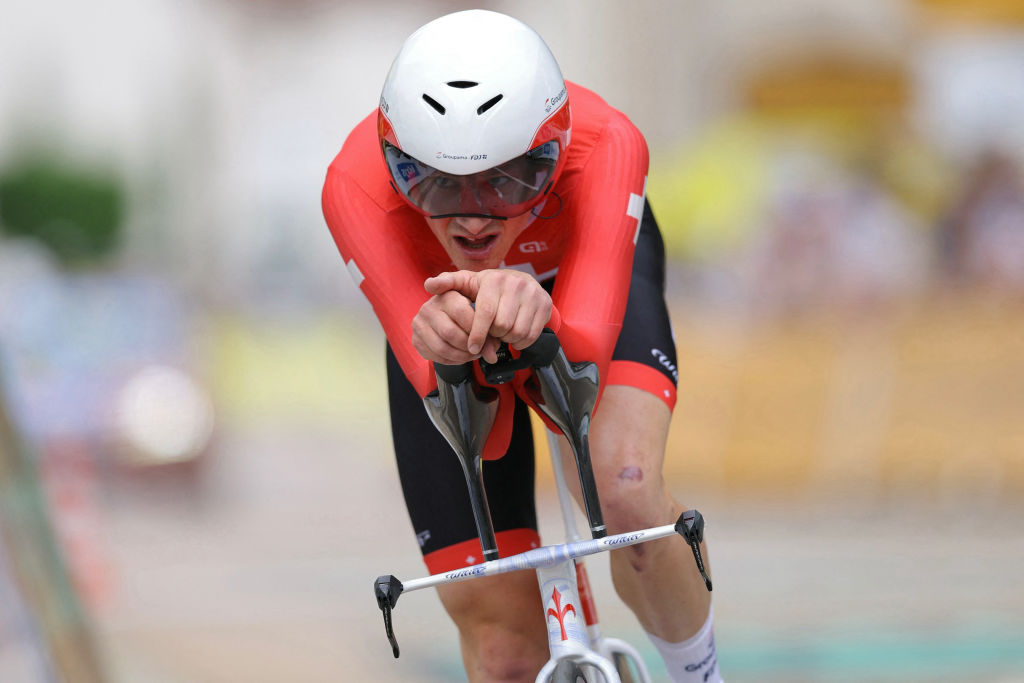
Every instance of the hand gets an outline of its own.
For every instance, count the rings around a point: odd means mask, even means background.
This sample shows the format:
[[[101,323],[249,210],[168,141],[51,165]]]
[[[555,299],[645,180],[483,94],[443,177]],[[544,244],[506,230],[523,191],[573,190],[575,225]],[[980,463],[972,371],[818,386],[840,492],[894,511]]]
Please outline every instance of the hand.
[[[447,290],[433,296],[423,304],[412,322],[412,343],[421,356],[430,361],[450,365],[462,364],[475,359],[478,355],[468,352],[469,335],[474,319],[474,312],[469,298],[454,290]]]
[[[470,326],[461,328],[468,333],[466,351],[474,357],[482,356],[488,362],[497,362],[496,352],[499,342],[505,342],[519,351],[537,340],[551,316],[552,302],[548,294],[532,276],[517,270],[449,271],[425,280],[425,289],[436,296],[454,292],[475,303]]]

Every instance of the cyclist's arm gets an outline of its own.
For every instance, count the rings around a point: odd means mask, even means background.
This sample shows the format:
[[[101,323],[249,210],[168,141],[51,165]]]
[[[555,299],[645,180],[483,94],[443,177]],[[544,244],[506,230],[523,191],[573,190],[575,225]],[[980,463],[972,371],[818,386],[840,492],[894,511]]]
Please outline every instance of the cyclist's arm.
[[[384,330],[390,345],[404,372],[422,397],[436,387],[431,364],[414,349],[411,337],[411,321],[429,296],[423,288],[423,282],[430,275],[413,256],[413,246],[396,226],[396,218],[380,209],[343,170],[331,166],[323,188],[322,203],[325,219],[352,278],[371,304]]]
[[[415,244],[408,236],[420,234],[433,238],[418,215],[408,212],[408,216],[386,212],[370,198],[336,161],[328,171],[322,195],[324,216],[349,272],[371,304],[384,330],[390,345],[406,376],[422,398],[437,387],[432,364],[417,351],[412,342],[412,321],[430,295],[424,290],[424,282],[431,274],[422,257],[422,245]],[[484,458],[494,459],[502,456],[510,443],[514,402],[511,398],[511,388],[498,389],[503,394],[495,424],[485,446]]]
[[[580,180],[566,204],[573,215],[573,227],[565,257],[560,265],[552,298],[562,323],[557,331],[567,356],[572,360],[592,360],[597,364],[602,379],[607,377],[610,361],[621,327],[628,296],[635,242],[643,206],[644,187],[648,168],[648,150],[642,135],[622,114],[614,111],[580,175]]]

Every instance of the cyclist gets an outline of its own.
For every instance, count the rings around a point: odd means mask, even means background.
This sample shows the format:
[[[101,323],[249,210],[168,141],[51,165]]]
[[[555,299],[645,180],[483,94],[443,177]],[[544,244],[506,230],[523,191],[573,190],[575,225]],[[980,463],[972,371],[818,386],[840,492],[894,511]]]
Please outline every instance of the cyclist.
[[[421,399],[436,387],[432,363],[459,364],[481,358],[494,362],[499,341],[520,350],[534,341],[546,325],[557,333],[570,360],[592,360],[599,366],[602,390],[589,435],[604,517],[610,534],[675,522],[684,509],[669,493],[660,473],[676,389],[674,344],[664,298],[664,252],[660,234],[644,195],[649,153],[642,135],[625,117],[592,92],[566,81],[544,41],[522,22],[494,12],[472,10],[446,15],[427,24],[406,39],[386,78],[378,109],[356,126],[329,167],[322,195],[324,215],[349,271],[374,308],[388,337],[387,364],[393,438],[405,502],[428,569],[435,574],[482,561],[462,471],[449,446],[429,420]],[[709,596],[685,542],[677,537],[614,552],[610,557],[614,586],[656,644],[674,681],[718,681]],[[535,576],[529,571],[439,588],[442,603],[458,628],[465,667],[471,681],[532,681],[548,656]],[[521,386],[500,385],[498,417],[484,448],[484,478],[502,557],[539,545],[534,505],[532,433]]]

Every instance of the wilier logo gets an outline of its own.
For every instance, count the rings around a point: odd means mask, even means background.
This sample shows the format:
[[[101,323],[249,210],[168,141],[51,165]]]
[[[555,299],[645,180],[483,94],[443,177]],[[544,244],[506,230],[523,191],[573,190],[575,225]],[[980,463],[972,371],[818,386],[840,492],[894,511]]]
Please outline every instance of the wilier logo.
[[[561,640],[563,641],[568,640],[568,636],[565,625],[565,619],[570,611],[575,619],[576,613],[575,607],[572,604],[567,602],[564,606],[560,603],[562,595],[555,586],[551,598],[554,604],[554,608],[547,608],[546,617],[554,617],[559,625]]]

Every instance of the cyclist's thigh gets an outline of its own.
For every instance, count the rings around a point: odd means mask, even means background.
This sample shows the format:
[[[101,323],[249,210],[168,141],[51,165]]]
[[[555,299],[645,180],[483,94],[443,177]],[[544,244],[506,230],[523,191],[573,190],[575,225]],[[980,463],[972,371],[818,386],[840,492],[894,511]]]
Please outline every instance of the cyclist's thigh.
[[[675,346],[665,295],[665,256],[663,242],[649,205],[645,205],[636,247],[627,305],[620,334],[614,349],[601,404],[595,414],[591,430],[591,452],[606,522],[610,532],[650,525],[664,514],[669,503],[662,485],[661,471],[672,410],[675,401],[677,376]]]
[[[403,373],[392,351],[388,348],[387,361],[392,432],[399,475],[407,508],[425,560],[432,573],[482,562],[481,550],[469,500],[464,473],[451,447],[429,419],[421,399]],[[532,431],[527,407],[517,399],[514,413],[511,443],[504,457],[483,463],[485,486],[501,554],[508,555],[528,549],[538,543],[534,490],[534,467]]]

